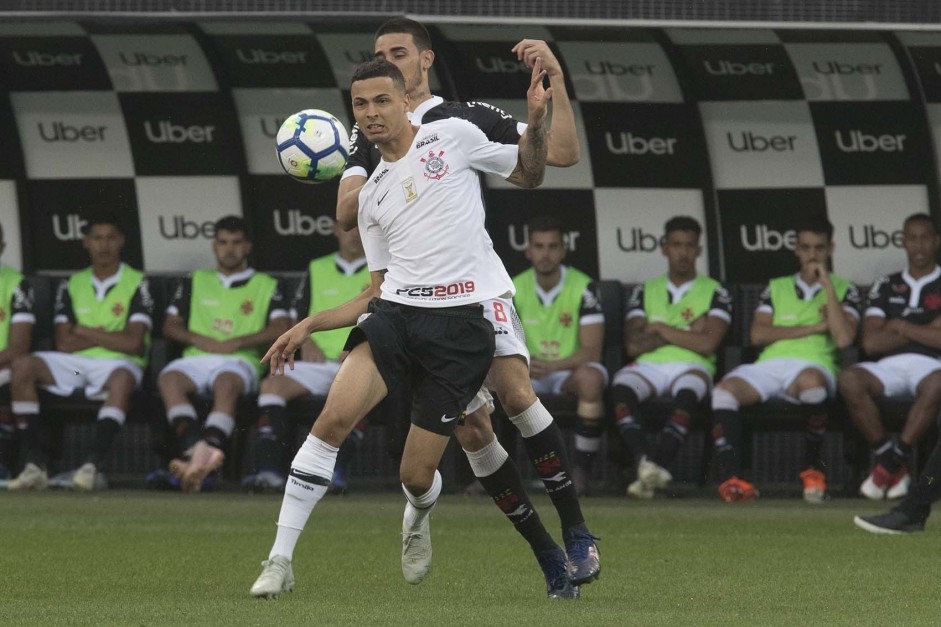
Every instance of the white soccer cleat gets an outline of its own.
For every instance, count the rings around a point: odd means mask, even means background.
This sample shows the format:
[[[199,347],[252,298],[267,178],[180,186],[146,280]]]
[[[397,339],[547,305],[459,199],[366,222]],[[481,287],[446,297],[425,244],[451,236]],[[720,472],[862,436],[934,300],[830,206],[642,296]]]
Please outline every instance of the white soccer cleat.
[[[886,494],[886,499],[893,500],[902,498],[907,496],[912,480],[911,475],[907,473],[896,479],[896,482],[887,489]]]
[[[256,598],[275,599],[283,592],[293,592],[295,581],[291,562],[286,556],[276,555],[262,562],[263,570],[251,588],[250,594]]]
[[[94,491],[96,488],[96,479],[97,471],[96,467],[93,463],[88,462],[76,469],[72,478],[72,484],[76,489],[84,491]]]
[[[673,480],[672,474],[668,470],[650,460],[645,456],[641,458],[638,467],[638,478],[648,487],[654,489],[661,489],[667,487]]]
[[[432,556],[432,548],[430,534],[430,513],[428,513],[421,522],[417,530],[413,530],[403,525],[403,538],[401,564],[403,576],[408,583],[414,585],[419,584],[428,574],[431,568]]]
[[[48,476],[47,471],[32,463],[27,463],[21,473],[7,484],[7,490],[43,490],[47,488],[48,484]]]
[[[629,497],[645,500],[654,499],[654,489],[647,486],[642,480],[638,479],[629,485],[626,492]]]

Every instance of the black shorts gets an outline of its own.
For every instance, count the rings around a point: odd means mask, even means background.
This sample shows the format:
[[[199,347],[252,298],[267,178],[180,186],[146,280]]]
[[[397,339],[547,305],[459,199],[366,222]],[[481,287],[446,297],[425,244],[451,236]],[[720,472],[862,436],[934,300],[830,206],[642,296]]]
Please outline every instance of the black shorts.
[[[369,315],[351,331],[345,349],[350,350],[363,341],[368,341],[378,370],[388,389],[392,390],[402,382],[412,389],[413,403],[412,423],[429,431],[449,436],[458,422],[462,420],[467,406],[479,390],[489,370],[495,348],[494,328],[484,317],[482,307],[421,308],[373,298],[368,307]]]

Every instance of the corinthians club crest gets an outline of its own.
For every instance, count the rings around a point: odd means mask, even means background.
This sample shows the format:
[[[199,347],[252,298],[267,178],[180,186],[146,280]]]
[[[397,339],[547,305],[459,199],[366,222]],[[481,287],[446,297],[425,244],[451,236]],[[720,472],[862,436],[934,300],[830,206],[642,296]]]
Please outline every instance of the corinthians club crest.
[[[444,150],[440,150],[436,153],[432,150],[427,153],[427,156],[420,159],[421,162],[425,164],[425,169],[424,176],[430,180],[439,180],[445,176],[449,171],[449,165],[443,159]]]

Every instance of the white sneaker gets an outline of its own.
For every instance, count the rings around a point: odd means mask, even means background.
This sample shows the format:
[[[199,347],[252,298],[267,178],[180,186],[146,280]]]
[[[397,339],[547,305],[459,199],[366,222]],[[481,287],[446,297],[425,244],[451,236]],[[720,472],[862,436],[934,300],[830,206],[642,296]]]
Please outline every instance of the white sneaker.
[[[639,479],[637,479],[628,486],[627,491],[628,496],[639,499],[652,499],[654,496],[654,489],[647,486],[644,482]]]
[[[902,498],[907,496],[912,480],[910,474],[906,473],[893,485],[886,490],[885,498],[891,500]]]
[[[673,480],[672,474],[668,470],[657,464],[649,460],[645,456],[641,458],[638,467],[638,478],[648,487],[652,489],[661,489],[667,487]]]
[[[93,463],[88,462],[76,469],[72,478],[72,484],[76,489],[84,491],[92,491],[96,489],[96,479],[97,471],[96,467]]]
[[[48,484],[48,478],[47,471],[32,463],[27,463],[21,473],[7,484],[7,490],[45,490]]]
[[[877,484],[874,479],[873,474],[870,474],[860,486],[859,491],[861,495],[871,500],[883,500],[885,497],[885,488]]]
[[[277,555],[262,562],[263,570],[251,588],[250,593],[253,597],[269,599],[277,599],[281,592],[293,592],[295,581],[291,562],[286,556]]]
[[[403,576],[408,583],[414,585],[420,583],[429,573],[432,560],[432,548],[430,534],[430,511],[422,521],[417,530],[409,529],[403,522],[403,538],[401,563]]]

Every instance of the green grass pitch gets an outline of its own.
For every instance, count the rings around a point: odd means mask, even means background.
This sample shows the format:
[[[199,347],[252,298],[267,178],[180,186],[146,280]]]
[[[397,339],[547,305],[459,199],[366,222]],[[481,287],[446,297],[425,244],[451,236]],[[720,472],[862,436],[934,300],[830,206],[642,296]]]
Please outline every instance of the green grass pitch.
[[[500,625],[939,625],[941,619],[941,529],[934,520],[924,533],[901,537],[872,536],[852,526],[853,514],[882,512],[886,506],[853,499],[815,508],[797,500],[766,500],[734,507],[715,500],[679,499],[641,503],[612,499],[587,499],[583,505],[593,531],[601,537],[602,578],[582,589],[581,601],[546,601],[540,570],[527,547],[488,499],[446,495],[431,518],[435,567],[422,585],[409,587],[400,576],[399,562],[402,497],[389,493],[326,498],[316,509],[294,557],[297,591],[270,602],[251,599],[247,593],[273,540],[280,497],[225,493],[189,496],[117,490],[94,496],[54,493],[0,495],[0,625],[14,625]],[[558,537],[558,520],[547,498],[536,501],[548,528]]]

